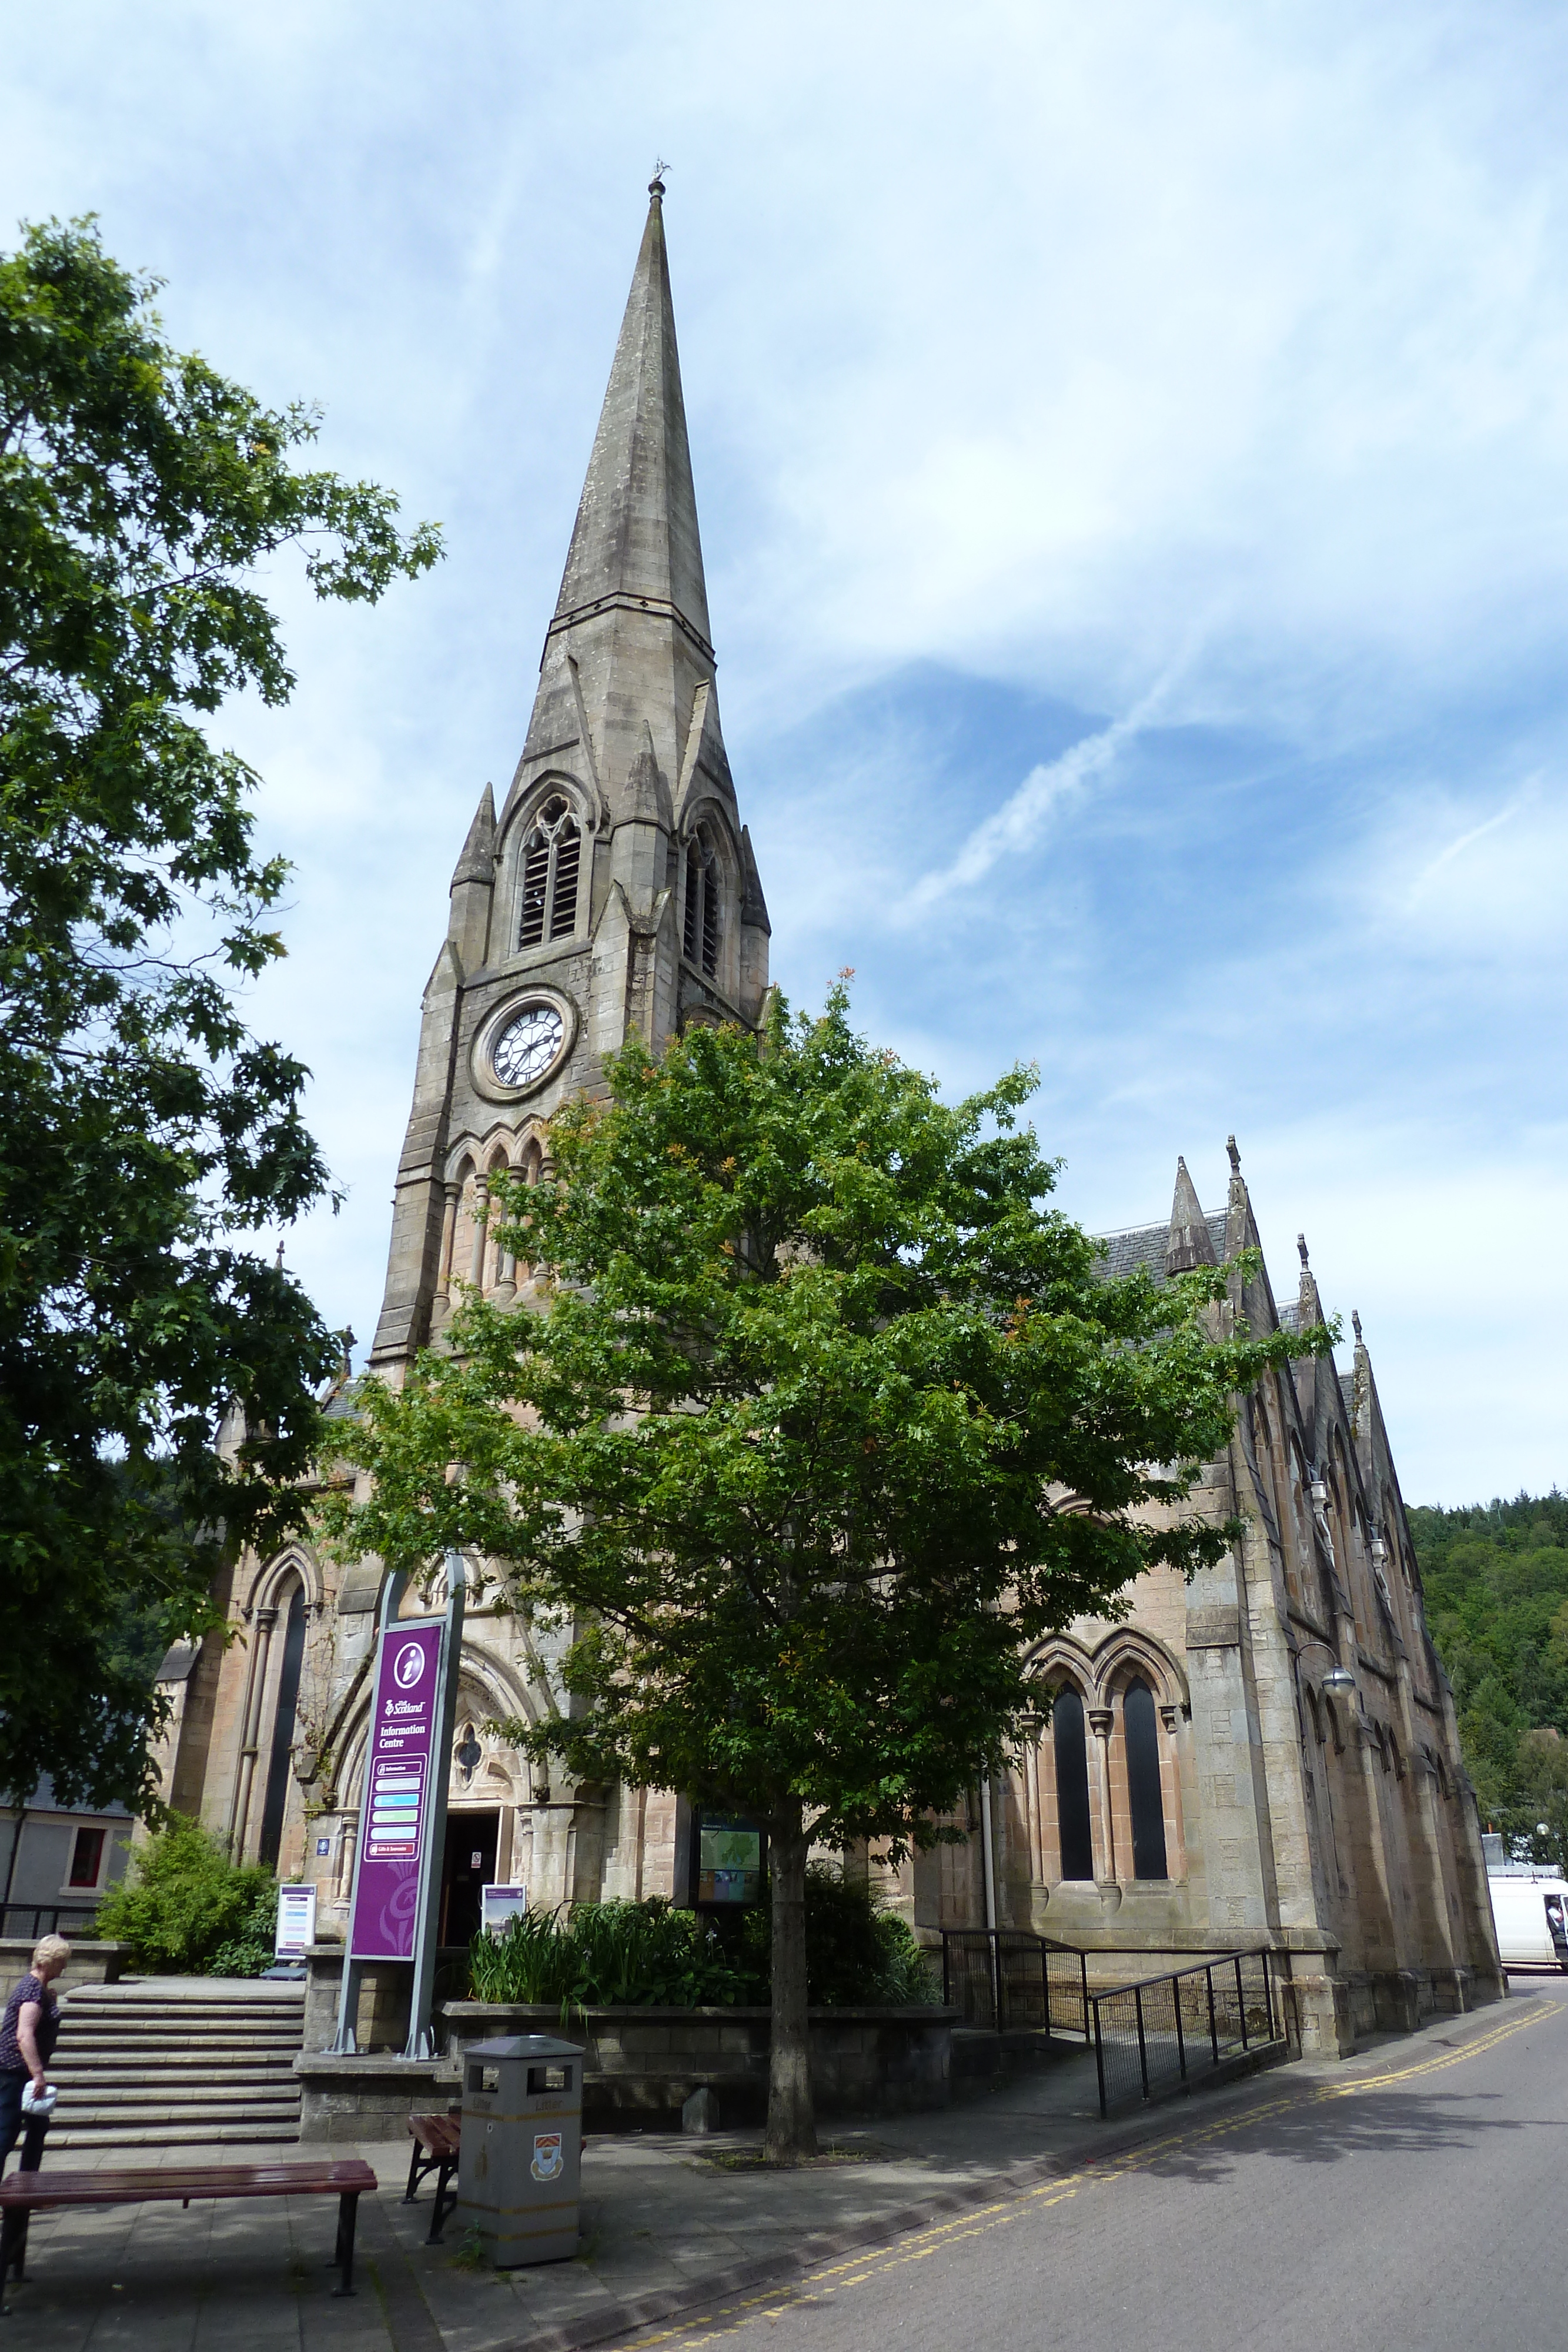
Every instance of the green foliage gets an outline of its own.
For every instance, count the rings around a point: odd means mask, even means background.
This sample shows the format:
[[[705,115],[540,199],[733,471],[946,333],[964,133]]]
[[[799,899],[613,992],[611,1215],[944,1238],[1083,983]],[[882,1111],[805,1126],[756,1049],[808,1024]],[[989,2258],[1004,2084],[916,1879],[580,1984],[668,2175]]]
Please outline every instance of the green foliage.
[[[1420,1507],[1410,1514],[1432,1635],[1452,1682],[1466,1764],[1474,1780],[1483,1822],[1538,1862],[1568,1867],[1568,1495],[1552,1494],[1448,1510]]]
[[[660,1898],[576,1905],[568,1913],[531,1911],[512,1919],[499,1935],[479,1934],[469,1948],[469,1990],[475,2000],[560,2005],[564,2013],[601,2005],[695,2007],[768,2002],[771,1963],[770,1909],[766,1902],[722,1927]],[[815,1863],[807,1871],[807,1944],[810,2000],[819,2005],[910,2005],[928,2003],[935,1998],[929,1965],[904,1921],[882,1907],[863,1883]]]
[[[126,1878],[107,1892],[98,1912],[97,1933],[103,1938],[130,1942],[136,1969],[153,1973],[248,1975],[272,1963],[277,1887],[271,1873],[262,1866],[234,1866],[217,1843],[194,1822],[170,1814],[164,1827],[133,1853]],[[254,1967],[249,1964],[265,1945],[265,1957]]]
[[[935,1997],[930,1964],[903,1917],[886,1909],[866,1882],[818,1861],[806,1870],[806,1942],[809,2000],[816,2006],[910,2006],[929,2004]],[[745,1916],[742,1949],[765,1998],[771,1965],[770,1905],[766,1901]]]
[[[173,350],[152,305],[156,285],[114,262],[90,222],[32,227],[0,268],[0,1789],[24,1798],[46,1770],[61,1799],[156,1808],[145,1757],[153,1704],[147,1657],[204,1625],[219,1537],[263,1536],[288,1522],[316,1425],[313,1391],[335,1362],[332,1342],[299,1286],[244,1239],[260,1225],[288,1223],[323,1193],[326,1171],[299,1114],[303,1066],[246,1029],[235,993],[284,951],[273,923],[287,868],[253,849],[252,771],[210,739],[209,719],[227,696],[248,688],[277,707],[294,684],[256,571],[295,547],[318,594],[370,601],[435,559],[434,532],[400,536],[390,495],[295,463],[317,425],[308,409],[269,410],[197,356]],[[239,1454],[221,1459],[213,1441],[231,1402],[244,1413]]]
[[[505,1312],[473,1299],[399,1391],[370,1380],[331,1447],[373,1474],[365,1503],[336,1505],[328,1527],[339,1545],[424,1573],[448,1547],[510,1565],[497,1604],[572,1622],[562,1671],[571,1709],[514,1735],[579,1778],[678,1789],[716,1810],[761,1815],[778,1838],[806,1821],[819,1843],[920,1838],[1002,1748],[1030,1697],[1024,1658],[1035,1640],[1082,1613],[1116,1613],[1127,1581],[1158,1560],[1188,1569],[1222,1553],[1226,1530],[1139,1509],[1180,1499],[1230,1434],[1232,1391],[1305,1340],[1209,1336],[1213,1306],[1239,1278],[1207,1267],[1158,1286],[1145,1274],[1109,1281],[1098,1245],[1046,1202],[1055,1174],[1016,1117],[1034,1081],[1020,1072],[954,1108],[927,1079],[852,1034],[841,990],[819,1020],[776,1013],[768,1036],[694,1028],[655,1062],[635,1043],[609,1061],[610,1102],[568,1104],[551,1125],[557,1180],[508,1194],[508,1246],[557,1272],[548,1313]]]
[[[244,1916],[239,1933],[218,1946],[207,1960],[204,1973],[214,1978],[257,1978],[277,1963],[276,1937],[278,1895],[277,1882],[269,1878],[256,1891],[248,1913]]]
[[[664,1898],[574,1905],[563,1919],[559,1912],[528,1911],[509,1921],[498,1936],[480,1932],[470,1947],[470,1992],[476,2001],[559,2003],[564,2013],[591,2006],[616,2005],[690,2007],[731,2004],[746,1996],[746,1983],[715,1933],[693,1912],[674,1909]]]

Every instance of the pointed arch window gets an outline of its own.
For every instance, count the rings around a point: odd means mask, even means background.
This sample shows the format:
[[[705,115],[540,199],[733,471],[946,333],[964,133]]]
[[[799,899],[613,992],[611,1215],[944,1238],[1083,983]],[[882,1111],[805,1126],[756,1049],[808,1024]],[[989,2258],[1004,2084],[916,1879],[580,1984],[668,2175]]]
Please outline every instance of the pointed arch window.
[[[1124,1727],[1133,1843],[1134,1874],[1136,1879],[1164,1880],[1168,1876],[1156,1711],[1152,1691],[1141,1678],[1134,1678],[1127,1686],[1123,1702]]]
[[[1061,1875],[1064,1880],[1092,1881],[1094,1876],[1084,1710],[1081,1695],[1068,1685],[1058,1691],[1052,1703],[1051,1717]]]
[[[716,975],[719,934],[718,867],[710,845],[700,831],[691,841],[687,853],[684,932],[684,950],[688,961],[696,965],[710,978]]]
[[[518,947],[522,949],[571,935],[576,929],[580,866],[581,833],[574,814],[564,796],[557,795],[544,803],[525,839]]]
[[[292,1585],[284,1619],[285,1629],[258,1853],[260,1863],[276,1868],[281,1845],[306,1637],[306,1600],[302,1585],[297,1580]]]

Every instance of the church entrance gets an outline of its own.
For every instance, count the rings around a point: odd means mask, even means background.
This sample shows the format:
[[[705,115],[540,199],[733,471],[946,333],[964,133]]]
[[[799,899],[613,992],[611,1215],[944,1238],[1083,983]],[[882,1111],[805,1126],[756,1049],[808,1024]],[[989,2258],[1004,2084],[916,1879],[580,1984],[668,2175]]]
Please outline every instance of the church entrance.
[[[479,1929],[481,1914],[481,1889],[486,1883],[495,1881],[500,1818],[498,1810],[449,1811],[444,1859],[438,1944],[443,1947],[465,1947]]]

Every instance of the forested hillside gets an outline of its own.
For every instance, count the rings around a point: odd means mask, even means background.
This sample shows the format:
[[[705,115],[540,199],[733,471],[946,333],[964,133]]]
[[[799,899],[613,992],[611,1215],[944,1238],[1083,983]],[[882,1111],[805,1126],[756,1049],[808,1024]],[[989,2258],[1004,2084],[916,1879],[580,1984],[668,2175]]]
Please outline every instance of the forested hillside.
[[[1483,1824],[1527,1844],[1535,1859],[1568,1866],[1568,1495],[1552,1494],[1449,1510],[1417,1507],[1409,1516],[1425,1584],[1429,1626],[1453,1684],[1464,1750],[1479,1801]]]

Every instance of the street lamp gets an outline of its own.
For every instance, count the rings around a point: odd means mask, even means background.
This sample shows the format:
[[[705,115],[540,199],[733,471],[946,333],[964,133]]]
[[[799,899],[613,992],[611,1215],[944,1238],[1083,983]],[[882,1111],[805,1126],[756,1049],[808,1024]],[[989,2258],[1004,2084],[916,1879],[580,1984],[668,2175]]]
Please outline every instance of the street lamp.
[[[1334,1662],[1330,1670],[1322,1676],[1320,1689],[1332,1697],[1352,1697],[1356,1694],[1357,1685],[1354,1673],[1343,1664],[1330,1644],[1319,1637],[1312,1637],[1305,1643],[1298,1645],[1296,1654],[1298,1659],[1303,1648],[1322,1647]]]

